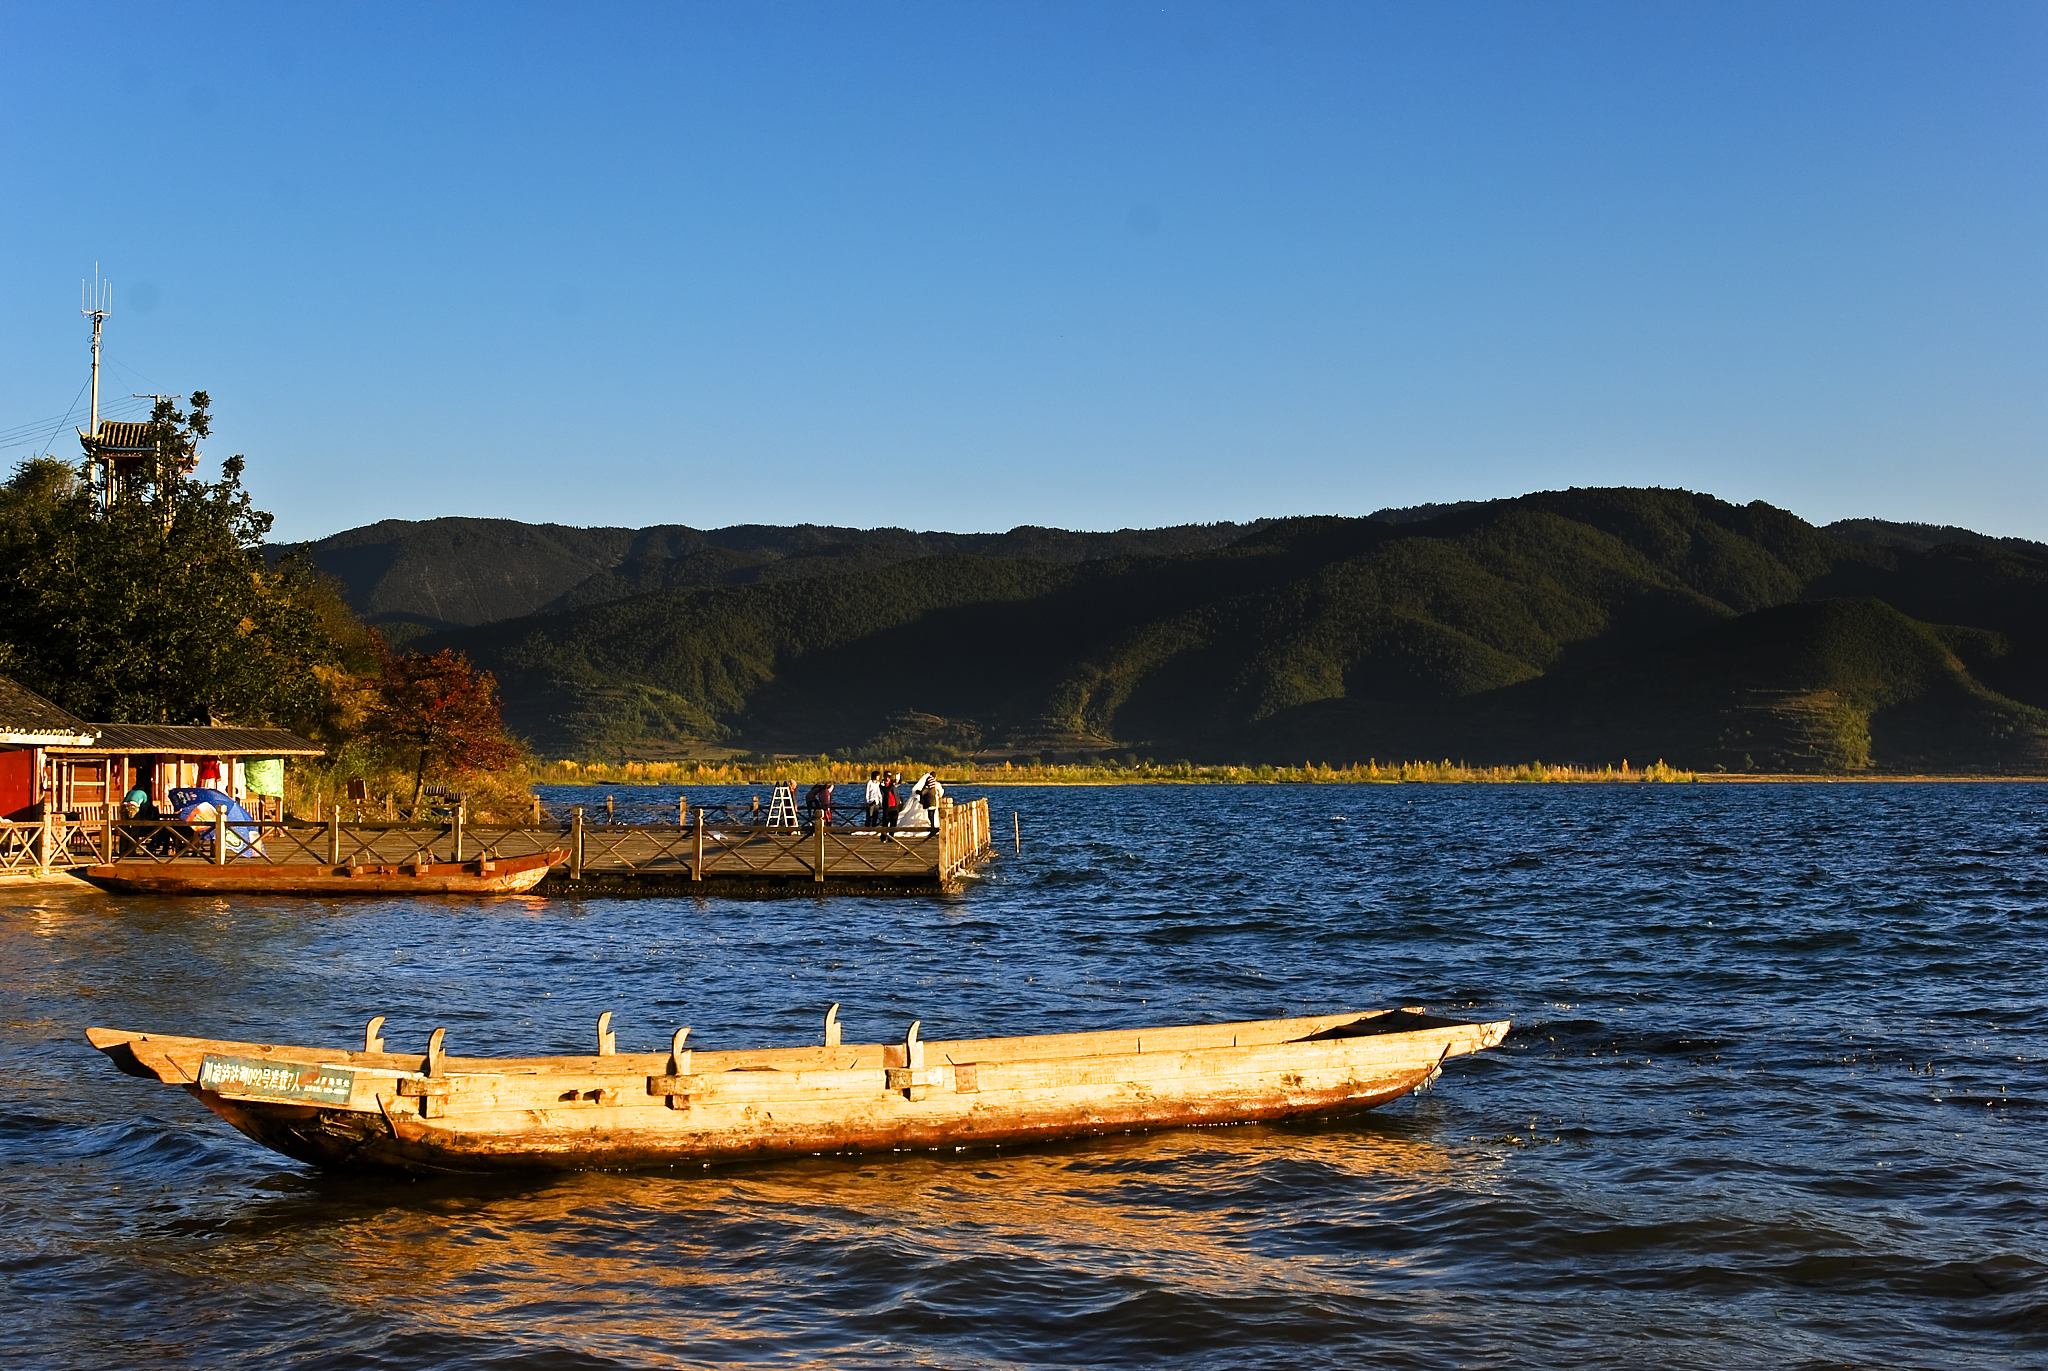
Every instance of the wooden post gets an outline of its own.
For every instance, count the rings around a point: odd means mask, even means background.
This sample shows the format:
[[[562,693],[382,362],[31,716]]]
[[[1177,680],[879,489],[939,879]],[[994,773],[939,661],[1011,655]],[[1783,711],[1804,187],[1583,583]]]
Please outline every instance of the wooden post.
[[[42,805],[39,859],[39,875],[47,877],[50,871],[54,840],[54,829],[52,808],[47,795]]]
[[[1018,812],[1013,811],[1013,841],[1015,854],[1021,854],[1021,824]]]
[[[227,862],[227,844],[228,826],[225,808],[216,812],[214,840],[215,846],[215,865],[224,867]]]
[[[694,852],[691,870],[691,878],[693,882],[702,880],[705,857],[704,830],[705,812],[701,807],[697,812],[693,833]]]
[[[615,811],[615,804],[613,795],[607,795],[606,799],[607,819],[607,826],[616,824]]]
[[[687,796],[679,796],[678,805],[678,820],[679,826],[687,826],[689,806]]]
[[[542,801],[536,793],[533,797],[533,824],[538,827],[543,821]]]
[[[107,864],[111,864],[116,860],[115,841],[115,822],[113,816],[113,805],[111,801],[106,806],[102,827],[102,844],[104,859]]]
[[[814,882],[823,883],[826,879],[826,833],[827,827],[823,817],[823,811],[817,811],[814,817],[815,845],[814,870]]]
[[[328,865],[332,866],[340,864],[340,809],[338,805],[329,813],[327,841],[327,854],[326,858]]]
[[[584,807],[579,805],[572,808],[570,847],[570,879],[581,881],[584,853]]]
[[[459,865],[464,861],[464,832],[466,820],[466,796],[457,799],[457,805],[453,820],[454,852],[453,860]]]

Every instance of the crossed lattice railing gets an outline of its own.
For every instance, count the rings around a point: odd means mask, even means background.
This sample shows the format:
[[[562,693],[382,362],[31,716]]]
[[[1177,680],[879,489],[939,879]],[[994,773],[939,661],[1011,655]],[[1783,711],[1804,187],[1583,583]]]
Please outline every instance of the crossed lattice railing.
[[[101,863],[185,863],[343,866],[432,861],[463,862],[482,855],[506,859],[558,851],[569,854],[562,865],[573,879],[589,872],[672,874],[699,881],[707,875],[950,879],[989,847],[986,800],[940,807],[931,826],[894,829],[847,828],[816,822],[774,825],[755,822],[747,810],[692,809],[688,824],[603,824],[587,822],[580,806],[563,822],[518,825],[470,824],[459,809],[444,822],[343,823],[339,811],[330,810],[325,822],[282,820],[119,820],[104,816],[90,823],[0,824],[0,872]]]
[[[197,861],[217,863],[256,861],[271,865],[310,864],[332,866],[405,862],[421,859],[462,862],[480,855],[523,855],[560,848],[561,826],[539,830],[511,829],[500,832],[556,837],[557,841],[515,845],[516,852],[499,852],[494,833],[480,833],[457,817],[449,823],[343,824],[332,810],[328,822],[234,820],[223,816],[191,822],[169,819],[99,819],[78,824],[55,820],[46,825],[8,825],[33,835],[36,853],[49,852],[48,866],[88,865],[115,862],[166,864]],[[12,836],[0,831],[0,864],[9,860]]]
[[[53,841],[46,825],[42,823],[21,823],[0,821],[0,874],[45,874],[52,863],[48,859]]]
[[[696,880],[708,875],[733,876],[904,876],[938,875],[941,838],[930,829],[847,831],[818,825],[798,826],[719,822],[711,813],[699,810],[688,825],[585,825],[574,815],[566,833],[570,851],[569,874],[576,878],[587,872],[669,872]]]

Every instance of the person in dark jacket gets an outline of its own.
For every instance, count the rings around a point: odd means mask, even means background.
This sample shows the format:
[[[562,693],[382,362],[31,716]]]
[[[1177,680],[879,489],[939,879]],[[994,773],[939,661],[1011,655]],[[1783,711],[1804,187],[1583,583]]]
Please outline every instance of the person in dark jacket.
[[[880,795],[880,825],[885,831],[885,838],[893,839],[893,833],[896,827],[901,803],[896,788],[898,779],[894,773],[885,773],[881,776]]]

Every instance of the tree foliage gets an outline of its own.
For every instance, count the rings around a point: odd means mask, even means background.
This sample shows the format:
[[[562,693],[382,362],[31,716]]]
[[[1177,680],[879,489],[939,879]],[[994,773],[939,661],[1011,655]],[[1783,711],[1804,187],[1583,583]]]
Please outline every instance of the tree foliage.
[[[416,758],[413,803],[417,805],[429,766],[470,773],[505,768],[518,759],[518,747],[504,732],[491,673],[474,671],[466,658],[450,649],[429,656],[417,654],[387,655],[384,659],[378,699],[366,722],[366,736],[396,757]]]
[[[94,474],[45,457],[19,465],[0,495],[0,655],[9,674],[85,718],[109,722],[276,724],[309,728],[328,703],[317,668],[336,660],[337,642],[323,626],[316,572],[298,558],[269,566],[260,549],[272,523],[241,486],[245,460],[238,455],[223,461],[218,481],[198,480],[190,471],[210,427],[209,396],[196,391],[186,412],[170,399],[158,400],[149,425],[157,449],[106,503]]]

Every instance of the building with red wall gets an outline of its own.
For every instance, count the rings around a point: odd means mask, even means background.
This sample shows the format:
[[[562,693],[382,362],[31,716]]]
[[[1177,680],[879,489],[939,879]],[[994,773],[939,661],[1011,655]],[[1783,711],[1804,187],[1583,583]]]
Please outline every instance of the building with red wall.
[[[217,762],[221,775],[217,786],[256,811],[247,781],[249,763],[260,758],[316,757],[325,753],[322,745],[283,729],[87,723],[7,678],[0,676],[0,819],[24,821],[40,817],[42,804],[76,821],[96,821],[133,788],[146,790],[160,810],[167,808],[170,789],[197,785],[201,768],[209,761]]]

